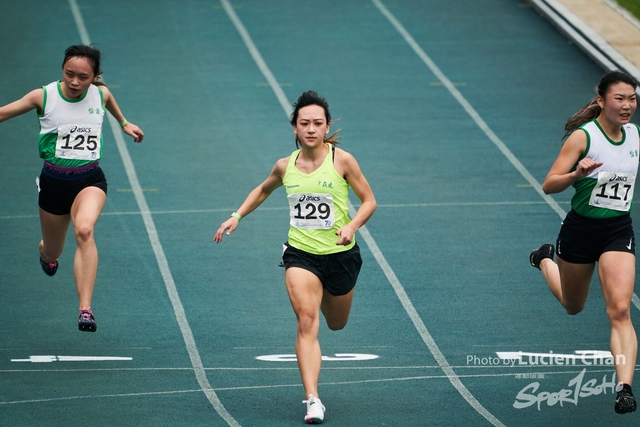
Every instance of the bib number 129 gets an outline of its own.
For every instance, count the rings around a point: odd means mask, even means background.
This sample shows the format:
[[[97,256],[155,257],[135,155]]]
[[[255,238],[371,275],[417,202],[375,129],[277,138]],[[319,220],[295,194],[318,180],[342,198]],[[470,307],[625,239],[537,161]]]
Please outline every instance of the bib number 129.
[[[290,207],[290,213],[291,219],[290,224],[294,227],[304,229],[329,229],[333,227],[334,221],[333,202],[331,194],[292,194],[288,196]]]

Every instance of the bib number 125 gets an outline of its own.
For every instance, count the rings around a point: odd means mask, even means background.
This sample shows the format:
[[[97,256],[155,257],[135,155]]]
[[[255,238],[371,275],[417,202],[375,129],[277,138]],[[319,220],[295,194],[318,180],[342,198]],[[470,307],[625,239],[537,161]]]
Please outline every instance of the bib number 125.
[[[100,157],[100,136],[101,126],[93,124],[91,125],[60,125],[58,128],[58,137],[56,143],[56,157],[60,158],[82,160],[98,160]]]

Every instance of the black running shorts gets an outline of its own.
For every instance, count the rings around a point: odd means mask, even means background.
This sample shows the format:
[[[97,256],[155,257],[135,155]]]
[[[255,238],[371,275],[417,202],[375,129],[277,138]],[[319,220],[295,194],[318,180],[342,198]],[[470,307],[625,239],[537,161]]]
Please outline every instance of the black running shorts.
[[[635,240],[631,217],[627,215],[612,218],[600,219],[595,219],[582,216],[571,210],[564,220],[556,242],[556,255],[566,262],[578,264],[590,264],[596,262],[604,252],[614,251],[635,254]]]
[[[349,250],[337,253],[324,255],[315,255],[295,248],[286,243],[282,258],[284,263],[280,264],[286,268],[295,267],[301,268],[311,272],[319,278],[324,288],[333,296],[339,296],[347,294],[355,287],[358,275],[361,269],[362,261],[358,245],[356,244]]]
[[[77,195],[85,188],[92,186],[98,187],[107,194],[107,184],[105,176],[100,166],[84,173],[70,176],[57,174],[48,169],[44,168],[39,178],[39,190],[38,203],[40,208],[49,213],[56,215],[65,215],[70,213],[71,207]]]

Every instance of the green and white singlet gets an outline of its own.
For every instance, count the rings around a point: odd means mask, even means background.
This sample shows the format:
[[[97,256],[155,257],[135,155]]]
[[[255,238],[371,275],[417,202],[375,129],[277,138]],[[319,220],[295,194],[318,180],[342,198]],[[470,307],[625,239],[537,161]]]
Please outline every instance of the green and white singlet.
[[[100,159],[102,150],[102,135],[101,128],[105,112],[102,92],[97,86],[91,85],[85,94],[80,99],[68,99],[63,95],[59,80],[44,86],[43,114],[38,116],[40,124],[39,145],[40,158],[54,165],[64,167],[75,167],[87,165]]]
[[[637,125],[633,124],[622,125],[622,139],[618,142],[611,141],[596,119],[582,125],[579,129],[585,132],[587,136],[587,147],[581,159],[586,157],[603,164],[588,176],[578,179],[573,185],[576,191],[571,201],[572,209],[580,215],[591,218],[609,218],[628,214],[632,206],[634,189],[639,160],[639,153],[640,131]]]
[[[335,147],[331,144],[326,144],[330,147],[328,153],[320,167],[308,175],[302,172],[294,165],[301,150],[294,151],[290,157],[283,180],[289,203],[290,219],[290,227],[288,235],[288,244],[302,251],[317,255],[323,255],[341,252],[351,249],[355,244],[355,236],[351,244],[344,246],[335,245],[339,238],[335,233],[339,229],[350,222],[348,215],[348,192],[349,186],[346,180],[337,173],[334,164],[334,153]]]

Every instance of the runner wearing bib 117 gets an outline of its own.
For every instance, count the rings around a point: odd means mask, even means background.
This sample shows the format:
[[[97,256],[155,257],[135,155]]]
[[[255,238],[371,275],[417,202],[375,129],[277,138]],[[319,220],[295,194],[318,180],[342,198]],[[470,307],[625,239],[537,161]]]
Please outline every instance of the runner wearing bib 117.
[[[629,123],[637,107],[636,82],[629,76],[617,70],[604,75],[597,87],[597,96],[586,106],[569,119],[565,127],[568,137],[542,186],[545,193],[558,193],[573,185],[575,189],[570,211],[564,220],[556,241],[557,265],[553,260],[554,246],[548,243],[531,252],[529,259],[532,266],[540,269],[551,292],[569,314],[575,315],[582,311],[586,302],[593,273],[596,267],[606,305],[611,331],[610,346],[617,377],[619,381],[614,409],[618,414],[636,411],[636,402],[631,389],[637,354],[637,338],[630,316],[635,277],[635,238],[630,214],[640,154],[640,133],[637,125]]]

